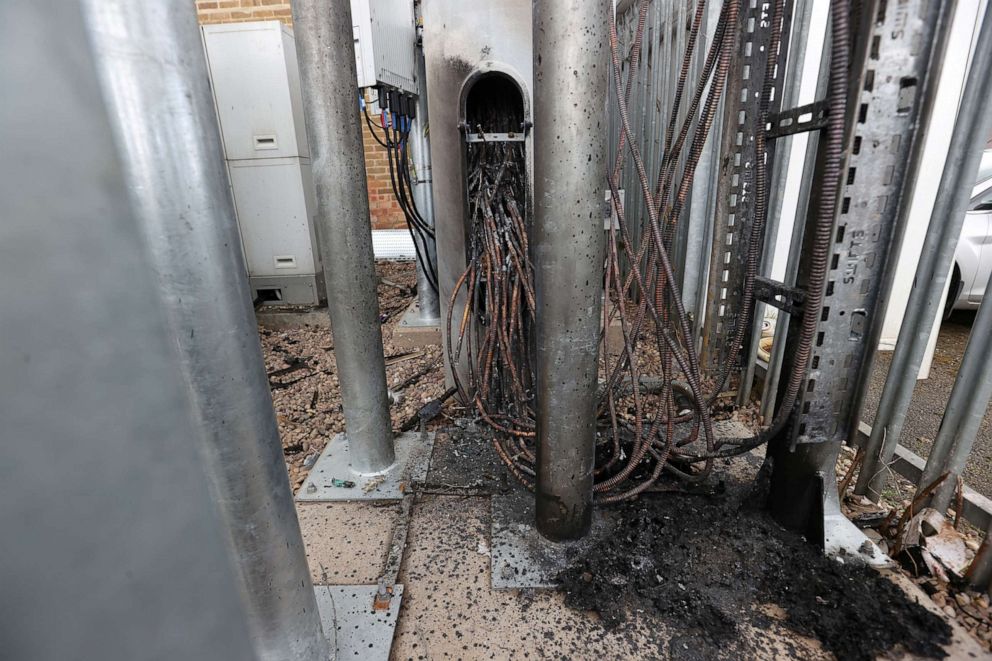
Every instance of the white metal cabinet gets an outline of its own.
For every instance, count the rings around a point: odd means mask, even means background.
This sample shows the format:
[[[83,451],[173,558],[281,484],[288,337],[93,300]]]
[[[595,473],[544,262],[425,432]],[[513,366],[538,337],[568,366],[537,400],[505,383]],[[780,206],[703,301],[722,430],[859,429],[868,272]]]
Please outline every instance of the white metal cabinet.
[[[204,41],[221,131],[227,159],[234,160],[266,158],[309,157],[294,39],[291,29],[277,21],[264,21],[203,26]]]
[[[321,266],[314,227],[315,202],[294,40],[291,29],[276,21],[203,26],[203,37],[211,80],[253,298],[264,301],[297,304],[317,304],[324,296]]]
[[[315,274],[316,265],[313,248],[317,244],[313,221],[312,178],[309,160],[296,158],[280,159],[255,159],[229,162],[229,169],[245,254],[252,276],[279,277]]]

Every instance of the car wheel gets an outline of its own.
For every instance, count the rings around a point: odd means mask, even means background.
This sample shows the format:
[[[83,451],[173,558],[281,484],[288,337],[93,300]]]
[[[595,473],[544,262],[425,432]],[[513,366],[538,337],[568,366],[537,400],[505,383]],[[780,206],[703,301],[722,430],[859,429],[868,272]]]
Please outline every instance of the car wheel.
[[[951,315],[954,309],[955,304],[960,294],[961,284],[961,274],[959,266],[955,263],[953,270],[944,310],[943,319],[948,319]]]

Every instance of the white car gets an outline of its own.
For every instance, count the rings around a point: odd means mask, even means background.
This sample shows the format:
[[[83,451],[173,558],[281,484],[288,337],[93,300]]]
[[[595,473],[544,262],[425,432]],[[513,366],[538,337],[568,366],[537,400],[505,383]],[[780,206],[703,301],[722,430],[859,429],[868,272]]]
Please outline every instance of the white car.
[[[981,303],[992,271],[992,151],[986,151],[979,174],[979,182],[973,189],[955,254],[955,258],[945,311],[945,316],[950,314],[952,310],[977,309]]]

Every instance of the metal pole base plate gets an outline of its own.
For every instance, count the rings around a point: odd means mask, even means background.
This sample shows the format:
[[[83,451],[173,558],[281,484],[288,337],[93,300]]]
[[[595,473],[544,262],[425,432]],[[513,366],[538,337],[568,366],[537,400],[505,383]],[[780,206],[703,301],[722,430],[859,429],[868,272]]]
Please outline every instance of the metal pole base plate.
[[[419,303],[415,300],[410,305],[398,324],[393,329],[392,344],[398,348],[416,348],[429,345],[440,345],[442,342],[441,319],[422,319]]]
[[[827,555],[846,562],[858,562],[877,567],[892,565],[891,559],[842,513],[836,485],[835,463],[841,444],[834,442],[811,444],[799,444],[791,449],[783,439],[774,439],[769,446],[769,453],[762,471],[770,474],[768,506],[772,515],[782,526],[804,535],[813,543],[822,547]]]
[[[592,530],[583,539],[572,542],[556,543],[545,538],[537,530],[534,523],[534,495],[521,489],[516,489],[510,494],[492,496],[491,561],[491,581],[493,589],[549,588],[557,587],[557,575],[575,559],[586,552],[598,541],[607,535],[611,529],[608,518],[611,513],[601,508],[594,509]]]
[[[318,610],[325,635],[331,643],[336,643],[336,659],[362,659],[368,661],[388,661],[398,616],[403,589],[402,584],[396,584],[387,609],[375,610],[373,606],[378,587],[373,585],[343,586],[315,586]]]
[[[413,484],[425,481],[434,440],[434,433],[427,433],[425,442],[417,432],[399,434],[394,440],[396,460],[388,471],[376,475],[359,474],[353,471],[350,461],[349,443],[345,434],[338,434],[326,447],[296,495],[296,500],[301,502],[328,501],[400,500]]]

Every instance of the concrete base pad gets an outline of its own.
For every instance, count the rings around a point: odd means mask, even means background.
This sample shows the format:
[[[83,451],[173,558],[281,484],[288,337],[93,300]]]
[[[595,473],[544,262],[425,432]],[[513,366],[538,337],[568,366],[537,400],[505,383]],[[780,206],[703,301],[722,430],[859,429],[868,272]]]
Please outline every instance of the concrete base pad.
[[[306,327],[330,328],[330,319],[326,307],[300,306],[264,306],[256,311],[256,318],[259,325],[266,329],[275,331]]]
[[[439,432],[434,444],[434,450],[425,488],[434,493],[463,494],[471,492],[477,495],[486,495],[499,492],[507,492],[516,485],[509,477],[505,465],[496,453],[490,433],[478,424],[465,419],[459,419],[454,426]]]
[[[542,536],[534,526],[534,495],[518,487],[509,494],[492,496],[491,565],[491,581],[493,589],[552,588],[557,586],[556,575],[605,536],[611,528],[609,524],[610,509],[595,508],[592,531],[580,540],[573,542],[555,543]]]
[[[347,501],[370,500],[401,500],[412,484],[425,481],[435,434],[427,433],[422,441],[420,433],[408,432],[394,438],[396,460],[388,471],[376,475],[358,474],[351,468],[349,444],[346,434],[338,434],[326,447],[296,495],[297,501]],[[354,487],[334,486],[334,480],[353,482]]]
[[[421,319],[419,305],[415,299],[404,314],[400,321],[393,329],[392,344],[398,348],[416,348],[429,345],[441,345],[442,339],[441,320],[431,321],[425,321]]]
[[[368,661],[385,661],[389,659],[393,636],[398,618],[403,586],[398,584],[393,586],[393,597],[387,610],[375,611],[372,606],[378,588],[373,585],[345,586],[315,586],[318,610],[325,635],[336,648],[336,659],[362,659]]]

